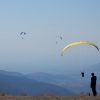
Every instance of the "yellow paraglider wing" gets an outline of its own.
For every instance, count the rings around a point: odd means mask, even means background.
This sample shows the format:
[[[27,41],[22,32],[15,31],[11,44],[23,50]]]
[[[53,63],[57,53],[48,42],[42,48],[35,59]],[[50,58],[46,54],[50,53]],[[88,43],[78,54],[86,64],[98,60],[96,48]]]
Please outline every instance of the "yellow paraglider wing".
[[[69,48],[75,45],[84,44],[88,44],[93,46],[99,51],[98,45],[97,47],[94,43],[87,41],[78,41],[80,42],[75,42],[68,45],[64,47],[61,53],[61,56],[63,56],[64,51]]]

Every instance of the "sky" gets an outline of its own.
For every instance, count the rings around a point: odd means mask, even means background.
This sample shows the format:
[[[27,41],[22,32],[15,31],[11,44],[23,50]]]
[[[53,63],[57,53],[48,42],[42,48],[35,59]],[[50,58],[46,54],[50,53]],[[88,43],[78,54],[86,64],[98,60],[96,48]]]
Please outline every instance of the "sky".
[[[100,52],[99,52],[95,49],[96,48],[89,45],[76,46],[71,48],[66,51],[65,52],[63,57],[61,56],[61,52],[64,47],[69,44],[73,42],[84,40],[85,41],[90,41],[97,45],[99,48],[100,46],[100,0],[0,0],[0,53],[0,70],[12,71],[24,73],[42,72],[59,73],[66,73],[69,69],[70,71],[71,72],[77,70],[77,71],[82,70],[86,67],[99,63],[100,56]],[[22,32],[26,32],[26,35],[22,34],[21,36],[20,33]],[[55,36],[61,36],[62,40],[58,37],[55,38]]]

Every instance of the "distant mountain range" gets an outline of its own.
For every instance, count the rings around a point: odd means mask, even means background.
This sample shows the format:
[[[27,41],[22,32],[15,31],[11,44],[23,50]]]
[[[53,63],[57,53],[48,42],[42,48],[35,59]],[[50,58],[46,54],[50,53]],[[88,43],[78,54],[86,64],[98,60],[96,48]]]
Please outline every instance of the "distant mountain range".
[[[25,77],[32,79],[39,80],[37,81],[51,83],[57,85],[58,85],[74,92],[75,93],[79,94],[79,93],[83,92],[88,93],[86,92],[91,92],[90,84],[91,74],[93,71],[97,77],[97,89],[99,94],[100,92],[100,62],[99,64],[93,65],[89,67],[84,69],[85,76],[83,77],[82,77],[80,72],[78,73],[74,73],[74,72],[70,74],[69,73],[64,75],[54,75],[52,74],[39,72],[35,73],[30,73],[25,75]]]
[[[87,72],[94,72],[95,74],[100,76],[100,63],[99,63],[95,65],[93,65],[91,66],[86,69],[87,70],[89,71]]]
[[[18,72],[11,72],[0,70],[0,92],[4,92],[5,94],[20,95],[22,93],[26,93],[28,95],[38,95],[52,93],[50,94],[61,95],[71,95],[78,94],[83,92],[87,93],[88,92],[92,93],[90,86],[91,72],[94,72],[97,77],[97,92],[100,93],[100,73],[99,71],[100,67],[100,63],[89,67],[84,70],[85,71],[85,75],[86,76],[82,77],[80,72],[78,73],[74,73],[74,72],[70,74],[70,73],[63,75],[56,75],[48,73],[38,72],[36,73],[22,74]]]
[[[0,71],[0,92],[5,92],[3,93],[10,95],[8,94],[15,95],[19,95],[23,93],[25,93],[30,96],[39,95],[47,94],[62,95],[60,96],[69,95],[73,95],[76,93],[71,92],[71,91],[59,86],[52,84],[44,82],[40,82],[36,80],[32,79],[30,79],[26,77],[28,75],[24,75],[20,73],[14,72],[9,72],[1,70]]]
[[[26,77],[31,79],[38,80],[40,82],[45,82],[57,85],[72,91],[79,94],[79,93],[84,91],[83,88],[84,88],[84,84],[86,84],[90,81],[88,80],[87,79],[82,77],[80,73],[76,74],[72,73],[74,74],[59,75],[55,75],[47,73],[38,72],[36,73],[32,73],[24,75],[26,76]]]

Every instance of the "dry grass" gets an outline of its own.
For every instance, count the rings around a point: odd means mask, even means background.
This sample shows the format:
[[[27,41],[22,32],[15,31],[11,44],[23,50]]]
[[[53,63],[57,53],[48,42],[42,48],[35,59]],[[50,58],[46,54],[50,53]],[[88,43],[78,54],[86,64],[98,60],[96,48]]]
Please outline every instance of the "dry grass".
[[[82,96],[83,95],[75,96],[61,96],[49,95],[51,94],[47,95],[35,96],[0,96],[0,100],[100,100],[100,96],[92,97],[94,96],[86,96],[88,95]]]

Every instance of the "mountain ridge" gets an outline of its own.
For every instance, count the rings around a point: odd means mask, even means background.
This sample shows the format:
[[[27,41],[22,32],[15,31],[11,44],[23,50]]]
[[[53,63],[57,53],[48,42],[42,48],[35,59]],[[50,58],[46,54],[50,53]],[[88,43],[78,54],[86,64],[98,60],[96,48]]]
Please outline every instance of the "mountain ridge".
[[[71,91],[59,86],[52,84],[44,82],[39,82],[36,80],[34,80],[24,77],[24,75],[20,74],[22,76],[19,76],[15,75],[19,73],[15,72],[9,72],[0,70],[0,81],[1,79],[0,86],[0,92],[4,92],[6,94],[19,95],[24,92],[25,93],[30,96],[43,94],[47,94],[49,93],[57,95],[63,95],[61,96],[66,95],[72,95],[76,93],[71,92]]]

